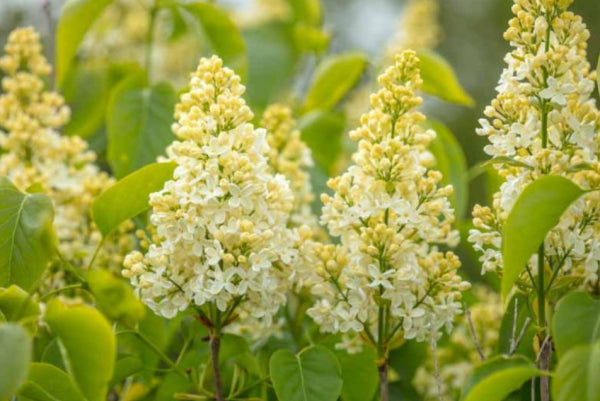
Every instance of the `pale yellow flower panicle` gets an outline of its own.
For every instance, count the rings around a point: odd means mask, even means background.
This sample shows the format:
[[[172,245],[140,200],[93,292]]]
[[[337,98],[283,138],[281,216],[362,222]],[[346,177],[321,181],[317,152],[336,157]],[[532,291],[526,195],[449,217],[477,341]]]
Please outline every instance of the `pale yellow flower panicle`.
[[[269,163],[275,173],[284,175],[289,181],[294,197],[294,206],[291,216],[291,225],[297,227],[304,225],[315,227],[317,226],[316,216],[311,212],[311,204],[314,199],[309,174],[306,170],[314,165],[310,150],[300,137],[300,132],[296,127],[296,122],[292,115],[292,110],[288,107],[278,104],[274,104],[266,108],[259,125],[267,130],[267,140],[270,149],[268,157]]]
[[[285,301],[290,272],[285,269],[296,260],[294,233],[286,227],[293,205],[293,195],[284,176],[272,174],[267,158],[270,151],[263,129],[254,128],[250,121],[254,117],[242,97],[245,89],[233,71],[223,66],[219,58],[214,56],[209,59],[202,59],[190,82],[190,91],[182,95],[175,114],[177,121],[172,128],[178,140],[167,149],[169,159],[177,164],[173,179],[165,183],[164,188],[150,196],[151,213],[150,222],[156,232],[155,239],[146,254],[135,252],[126,257],[124,275],[130,278],[142,300],[156,312],[169,318],[190,307],[196,308],[203,315],[216,320],[222,317],[221,324],[235,313],[240,323],[260,320],[268,327],[272,317]]]
[[[592,98],[596,76],[592,71],[586,57],[588,32],[580,17],[567,10],[572,1],[558,0],[517,0],[512,8],[514,15],[504,36],[514,49],[505,57],[507,64],[497,88],[498,96],[485,111],[486,119],[480,120],[479,135],[487,136],[490,143],[484,149],[492,157],[507,158],[515,162],[500,162],[494,165],[505,181],[495,196],[492,208],[476,206],[473,213],[475,229],[471,231],[469,239],[482,254],[483,271],[502,271],[501,237],[502,227],[516,200],[528,184],[545,174],[559,175],[569,178],[585,189],[598,188],[600,183],[599,142],[600,115]],[[553,271],[560,272],[556,278],[568,273],[575,284],[599,290],[598,263],[600,259],[600,193],[594,192],[585,196],[569,209],[547,237],[545,243],[545,262]],[[534,275],[537,271],[537,255],[530,260],[530,268]]]
[[[101,172],[94,163],[96,156],[88,147],[86,142],[78,137],[64,137],[59,134],[61,127],[69,121],[70,112],[62,97],[58,93],[45,90],[45,80],[52,70],[43,55],[39,35],[31,28],[20,28],[12,32],[5,47],[6,54],[0,59],[0,68],[5,75],[2,81],[2,92],[0,96],[0,173],[12,180],[19,189],[25,190],[34,185],[50,196],[55,206],[55,225],[61,253],[76,267],[86,267],[101,239],[101,235],[93,223],[90,213],[91,201],[112,182],[106,174]],[[97,259],[98,266],[113,268],[122,264],[121,249],[131,249],[132,243],[131,238],[125,238],[119,243],[108,241]]]
[[[469,375],[477,365],[481,363],[481,358],[474,342],[467,318],[463,315],[459,317],[455,327],[447,342],[437,347],[436,356],[438,361],[442,400],[455,400],[460,398],[461,391]],[[499,332],[503,314],[503,305],[499,295],[488,288],[477,284],[472,291],[478,302],[469,310],[474,330],[482,353],[487,357],[495,354],[499,341]],[[433,354],[429,354],[426,363],[417,369],[413,381],[416,391],[427,401],[438,401],[440,397]]]
[[[350,133],[352,139],[359,140],[358,151],[353,155],[354,164],[343,174],[329,181],[328,186],[336,192],[333,196],[323,195],[322,223],[327,224],[330,234],[340,237],[341,245],[315,245],[318,262],[314,272],[312,290],[318,301],[307,313],[327,332],[340,332],[348,334],[344,347],[354,349],[360,333],[389,342],[400,339],[435,339],[443,327],[451,327],[455,315],[461,312],[461,292],[470,286],[455,273],[461,263],[452,252],[442,253],[437,250],[437,245],[456,245],[459,234],[452,229],[454,214],[447,196],[453,191],[450,186],[440,188],[441,173],[428,169],[433,159],[426,147],[436,134],[421,127],[425,117],[415,109],[423,100],[414,94],[421,84],[417,55],[412,51],[405,51],[396,57],[395,63],[379,77],[380,90],[371,97],[372,109],[361,118],[362,125]],[[390,323],[377,329],[382,316]]]

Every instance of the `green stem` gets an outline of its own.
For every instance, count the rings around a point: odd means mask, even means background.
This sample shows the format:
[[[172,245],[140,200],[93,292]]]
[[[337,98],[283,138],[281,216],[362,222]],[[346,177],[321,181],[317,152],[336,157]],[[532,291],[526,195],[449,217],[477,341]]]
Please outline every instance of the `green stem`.
[[[211,362],[213,371],[215,388],[215,401],[225,401],[223,394],[223,390],[221,374],[219,363],[219,359],[221,335],[221,318],[219,308],[216,308],[215,319],[213,322],[214,327],[210,331],[210,338]]]

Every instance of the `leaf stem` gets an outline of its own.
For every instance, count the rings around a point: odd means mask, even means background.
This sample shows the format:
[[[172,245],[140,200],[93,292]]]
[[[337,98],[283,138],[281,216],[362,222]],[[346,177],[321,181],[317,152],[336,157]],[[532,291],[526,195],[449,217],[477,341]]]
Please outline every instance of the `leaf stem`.
[[[211,355],[211,362],[213,371],[215,388],[215,401],[224,401],[221,373],[219,365],[219,358],[221,335],[220,309],[216,308],[215,316],[215,320],[213,323],[214,327],[210,329],[210,338],[209,336]]]

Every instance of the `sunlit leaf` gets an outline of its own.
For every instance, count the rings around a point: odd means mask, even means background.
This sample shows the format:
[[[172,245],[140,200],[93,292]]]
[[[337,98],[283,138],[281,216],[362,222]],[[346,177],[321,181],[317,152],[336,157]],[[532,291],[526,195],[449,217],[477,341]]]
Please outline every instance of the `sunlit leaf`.
[[[33,297],[21,288],[15,285],[11,285],[9,288],[0,288],[0,311],[7,321],[18,322],[22,324],[31,334],[35,333],[37,325],[36,321],[41,312],[40,306]]]
[[[420,51],[418,55],[420,62],[421,75],[423,82],[422,90],[425,92],[440,98],[449,102],[470,106],[474,106],[474,101],[466,91],[461,86],[452,67],[443,57],[436,53],[431,51]]]
[[[367,65],[367,59],[362,53],[346,53],[328,57],[318,66],[306,97],[303,108],[305,112],[316,110],[330,110],[356,85],[363,73]]]
[[[54,214],[52,202],[49,197],[40,193],[30,194],[22,193],[5,177],[0,177],[0,287],[15,284],[26,290],[32,289],[39,280],[54,252],[55,239],[52,225]]]
[[[125,280],[116,277],[111,272],[104,270],[93,270],[86,273],[86,278],[91,291],[94,295],[97,308],[107,317],[112,320],[127,323],[131,325],[137,322],[143,318],[145,314],[145,309],[143,305],[136,297],[131,286]]]
[[[28,400],[33,401],[87,401],[73,380],[73,378],[64,371],[52,365],[45,363],[32,363],[26,380],[19,390],[19,396],[24,397]]]
[[[69,306],[54,298],[48,305],[44,320],[58,339],[65,366],[77,385],[88,401],[105,401],[109,382],[113,375],[116,353],[116,340],[110,324],[99,311],[92,307],[84,304]]]
[[[296,355],[286,349],[282,349],[275,352],[270,359],[270,373],[274,388],[279,400],[292,401],[336,401],[341,394],[342,386],[342,378],[341,369],[337,360],[333,354],[324,347],[318,346],[305,349]]]
[[[499,356],[488,360],[476,367],[467,379],[462,391],[461,401],[502,401],[511,393],[517,390],[527,381],[543,373],[537,369],[535,365],[530,361],[523,357],[509,357]]]
[[[164,183],[168,180],[172,178],[173,172],[176,167],[174,163],[155,163],[144,167],[128,175],[106,190],[95,199],[92,205],[93,217],[103,235],[106,236],[114,230],[122,223],[127,220],[136,216],[149,208],[148,200],[151,193],[156,192],[163,188]]]
[[[558,223],[560,218],[572,203],[585,193],[582,189],[568,179],[560,176],[544,176],[533,182],[524,189],[514,205],[505,224],[503,234],[502,249],[504,265],[502,280],[502,295],[506,296],[532,256],[537,250],[550,230]]]

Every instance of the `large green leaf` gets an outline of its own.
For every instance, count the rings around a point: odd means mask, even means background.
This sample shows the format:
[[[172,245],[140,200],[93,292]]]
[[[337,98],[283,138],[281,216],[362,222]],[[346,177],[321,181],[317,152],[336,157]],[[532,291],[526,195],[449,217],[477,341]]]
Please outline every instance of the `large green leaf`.
[[[600,380],[598,380],[598,374],[600,371],[600,341],[592,345],[578,346],[569,350],[559,361],[552,384],[553,399],[556,401],[600,401]]]
[[[87,401],[75,383],[72,377],[62,370],[52,365],[45,363],[32,363],[29,370],[29,373],[25,382],[19,389],[19,396],[32,401]]]
[[[315,72],[313,80],[306,96],[303,108],[305,112],[316,110],[330,110],[356,85],[363,73],[367,65],[367,59],[362,53],[346,53],[345,54],[335,55],[329,57],[320,64]]]
[[[128,175],[106,190],[95,199],[92,205],[92,210],[94,219],[103,235],[106,236],[119,226],[123,222],[138,215],[149,208],[149,195],[162,189],[166,181],[172,178],[173,172],[176,166],[174,163],[155,163],[146,166]]]
[[[63,6],[56,32],[56,79],[58,84],[61,85],[69,73],[76,55],[77,50],[85,35],[92,25],[102,13],[106,6],[114,0],[67,0]]]
[[[333,354],[324,347],[318,346],[305,349],[295,356],[291,351],[283,349],[275,352],[270,359],[270,369],[271,379],[279,401],[336,401],[341,394],[342,386],[342,377],[340,365]]]
[[[21,192],[5,177],[0,177],[0,287],[15,284],[27,290],[32,289],[38,281],[46,268],[54,250],[55,240],[52,226],[54,211],[51,199],[42,193],[26,194]]]
[[[61,91],[71,110],[71,117],[68,123],[64,128],[63,133],[69,136],[77,135],[85,139],[91,138],[104,124],[108,103],[112,89],[125,77],[138,72],[141,68],[132,63],[119,63],[117,64],[109,64],[77,65],[66,78]]]
[[[314,111],[302,117],[298,122],[298,128],[301,132],[302,139],[310,148],[315,162],[324,169],[327,173],[331,174],[336,163],[342,151],[342,136],[345,126],[346,121],[342,114],[331,112]]]
[[[248,73],[246,98],[254,110],[263,108],[280,98],[284,92],[289,89],[296,71],[299,57],[294,44],[293,33],[288,24],[272,22],[272,23],[258,25],[245,30],[244,37],[248,47]]]
[[[532,256],[543,242],[548,232],[558,223],[560,218],[572,203],[586,192],[568,179],[560,176],[543,176],[533,182],[524,189],[514,205],[505,224],[503,234],[502,249],[504,265],[501,291],[503,296],[506,296]]]
[[[32,342],[26,330],[22,327],[18,325],[10,323],[0,323],[0,400],[8,400],[17,390],[27,377],[27,373],[32,354]]]
[[[436,53],[431,51],[419,51],[418,56],[420,60],[420,65],[421,75],[423,82],[422,90],[425,92],[447,101],[473,107],[474,101],[465,90],[461,86],[452,67],[443,57]]]
[[[126,281],[121,278],[115,277],[111,272],[104,270],[92,270],[87,273],[86,278],[91,291],[94,295],[97,308],[109,319],[131,325],[143,319],[145,313],[145,309],[142,303],[136,297],[131,286]]]
[[[294,19],[298,22],[306,24],[310,26],[319,26],[322,22],[322,11],[321,2],[318,0],[288,0],[292,10],[294,17]]]
[[[67,306],[56,298],[49,303],[45,317],[45,321],[58,339],[65,366],[88,401],[102,401],[106,399],[108,384],[113,375],[116,353],[116,340],[110,324],[98,310],[86,305]]]
[[[181,1],[180,8],[194,17],[198,22],[213,51],[223,59],[225,65],[235,70],[235,72],[243,78],[245,78],[247,68],[246,45],[242,36],[239,30],[227,12],[215,5],[209,2],[199,1],[188,3]]]
[[[124,81],[113,90],[107,109],[107,131],[109,140],[107,157],[116,177],[121,178],[135,170],[148,164],[155,162],[158,156],[165,154],[165,149],[175,138],[171,131],[171,126],[173,119],[173,112],[176,101],[176,93],[170,84],[162,82],[147,88],[138,75]]]
[[[341,397],[345,401],[357,401],[372,400],[377,389],[379,381],[376,362],[376,353],[373,348],[364,347],[362,351],[351,355],[344,350],[336,350],[335,354],[339,362],[341,367],[343,383]]]
[[[502,401],[511,393],[519,389],[526,381],[543,373],[535,367],[534,363],[523,357],[509,357],[499,356],[488,360],[476,367],[467,379],[462,391],[461,401]]]
[[[461,220],[465,215],[468,204],[468,182],[467,174],[468,168],[466,158],[461,146],[450,130],[443,124],[437,121],[430,121],[429,125],[437,134],[435,140],[431,142],[429,148],[436,160],[435,168],[443,174],[442,185],[452,185],[454,189],[453,193],[450,197],[450,201],[455,209],[456,217]]]
[[[552,322],[552,330],[554,343],[559,358],[572,348],[581,345],[590,345],[600,340],[600,301],[592,298],[589,294],[581,292],[574,292],[567,295],[560,300],[555,311]]]

